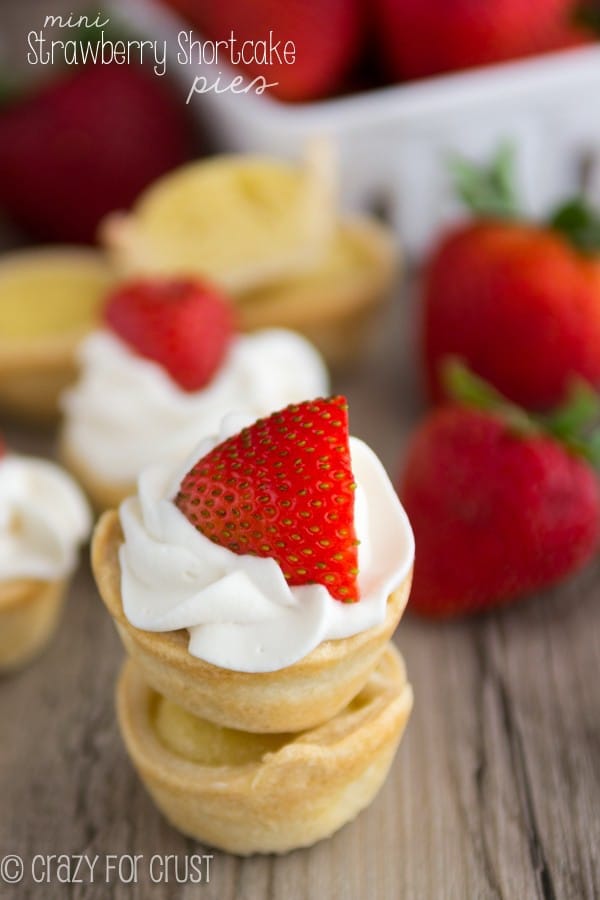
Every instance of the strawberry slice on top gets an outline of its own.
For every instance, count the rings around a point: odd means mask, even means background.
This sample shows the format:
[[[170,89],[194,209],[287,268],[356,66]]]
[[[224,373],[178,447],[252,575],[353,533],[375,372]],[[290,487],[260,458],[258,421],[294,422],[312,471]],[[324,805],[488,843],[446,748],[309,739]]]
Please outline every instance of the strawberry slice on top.
[[[109,296],[104,309],[104,320],[113,332],[139,354],[162,365],[177,384],[186,391],[196,391],[204,387],[212,378],[223,362],[235,332],[233,308],[227,297],[214,287],[196,279],[186,278],[157,278],[134,280],[121,285]]]
[[[347,402],[344,397],[337,396],[292,405],[257,422],[221,443],[196,463],[183,479],[174,502],[194,527],[214,542],[236,553],[274,558],[290,585],[323,584],[334,598],[343,602],[358,601],[358,545],[354,524],[354,499],[355,483],[350,460]]]

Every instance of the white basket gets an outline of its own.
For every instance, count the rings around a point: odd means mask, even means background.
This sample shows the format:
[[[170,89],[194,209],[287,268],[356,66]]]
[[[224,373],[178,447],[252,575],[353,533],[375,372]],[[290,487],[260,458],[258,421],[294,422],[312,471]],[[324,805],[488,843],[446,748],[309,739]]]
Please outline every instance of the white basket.
[[[600,47],[583,47],[506,64],[368,91],[357,95],[298,105],[286,104],[266,95],[222,93],[209,93],[193,96],[188,107],[210,131],[221,150],[260,151],[296,158],[310,136],[330,136],[338,146],[341,165],[342,202],[345,208],[363,210],[384,206],[405,248],[414,255],[422,254],[440,225],[461,215],[448,174],[447,159],[455,152],[481,161],[489,158],[501,141],[512,140],[518,149],[517,176],[525,210],[538,216],[581,188],[582,171],[600,155]],[[124,4],[114,0],[113,15],[146,35],[168,41],[168,69],[187,94],[195,75],[206,75],[211,83],[221,71],[221,81],[229,81],[234,74],[223,67],[183,65],[177,62],[177,34],[191,27],[153,0],[129,0]]]

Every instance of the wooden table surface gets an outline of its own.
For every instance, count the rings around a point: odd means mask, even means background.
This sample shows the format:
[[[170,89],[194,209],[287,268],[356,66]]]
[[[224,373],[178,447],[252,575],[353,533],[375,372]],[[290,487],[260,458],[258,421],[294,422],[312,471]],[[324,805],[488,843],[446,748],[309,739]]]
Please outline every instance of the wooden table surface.
[[[600,897],[600,564],[594,564],[566,585],[499,614],[447,624],[431,624],[406,616],[395,638],[406,659],[416,698],[414,711],[387,783],[371,808],[327,842],[283,857],[240,859],[214,851],[209,884],[151,885],[142,866],[139,884],[103,883],[35,885],[28,875],[19,887],[0,888],[2,898],[109,898],[234,900],[312,900],[317,897],[350,900],[521,900],[580,900]],[[24,672],[0,681],[0,856],[16,853],[24,858],[26,873],[35,854],[142,854],[147,861],[155,853],[183,856],[203,851],[168,826],[145,793],[126,756],[115,722],[112,691],[123,655],[112,624],[96,594],[86,557],[72,585],[68,606],[57,637],[42,658]],[[394,474],[409,430],[421,411],[413,354],[414,319],[405,292],[393,304],[363,364],[335,384],[350,397],[353,431],[373,445]],[[49,449],[51,438],[12,429],[8,438],[22,450]]]
[[[448,624],[431,624],[406,616],[394,638],[406,659],[416,698],[413,714],[387,783],[371,807],[331,839],[288,856],[240,859],[214,851],[208,884],[150,884],[143,864],[137,885],[84,877],[84,884],[34,884],[29,871],[35,854],[99,855],[174,854],[180,859],[204,850],[169,827],[150,801],[129,762],[117,731],[113,701],[114,684],[123,656],[117,637],[94,588],[86,553],[72,585],[66,612],[57,636],[45,654],[25,672],[0,680],[0,856],[20,854],[27,874],[19,887],[0,885],[0,898],[44,900],[108,898],[234,900],[497,900],[580,900],[600,898],[600,561],[566,584],[502,613]],[[353,432],[371,443],[395,475],[409,430],[421,413],[414,357],[415,312],[405,290],[388,312],[363,364],[334,385],[350,397]],[[24,0],[1,8],[4,54],[18,46],[15,38],[50,9],[48,1]],[[7,435],[15,449],[51,453],[53,437],[11,428]],[[56,0],[50,12],[82,8],[81,1]]]

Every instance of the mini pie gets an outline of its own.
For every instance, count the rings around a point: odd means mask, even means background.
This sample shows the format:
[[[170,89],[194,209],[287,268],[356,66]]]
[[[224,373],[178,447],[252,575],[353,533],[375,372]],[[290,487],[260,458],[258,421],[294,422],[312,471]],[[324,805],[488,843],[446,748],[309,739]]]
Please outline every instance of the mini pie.
[[[61,400],[64,416],[59,443],[59,458],[83,486],[97,511],[117,507],[125,498],[135,493],[137,476],[155,460],[184,460],[193,446],[220,426],[224,413],[234,411],[254,418],[311,394],[328,392],[328,372],[317,350],[301,336],[285,329],[262,329],[250,335],[235,332],[232,320],[229,344],[208,381],[198,388],[186,390],[162,362],[144,356],[110,327],[90,333],[78,348],[79,378]],[[185,291],[188,281],[158,279],[140,283],[139,291],[165,291],[163,306],[173,323],[178,306],[168,298],[168,287],[180,284]],[[194,329],[187,329],[173,344],[185,349],[187,336],[191,335],[191,353],[200,360],[214,351],[215,340],[207,350],[194,337]],[[216,293],[199,282],[193,282],[189,288],[191,300],[200,301],[203,293]],[[109,298],[127,297],[128,285],[121,285]],[[232,313],[229,299],[219,295],[218,303]],[[210,329],[204,329],[207,342],[211,339]]]
[[[46,645],[54,632],[64,604],[66,585],[64,580],[50,581],[46,582],[32,579],[19,579],[0,584],[0,674],[23,666],[36,656]]]
[[[3,449],[0,458],[0,673],[23,666],[42,649],[51,637],[62,609],[69,578],[76,565],[78,545],[88,537],[91,522],[88,507],[80,490],[67,474],[49,461],[5,453]]]
[[[65,386],[72,381],[76,373],[75,352],[81,336],[93,327],[101,301],[111,282],[111,277],[107,265],[98,251],[72,247],[24,250],[4,255],[0,263],[0,409],[20,418],[37,422],[53,419],[58,411],[58,397]]]
[[[261,733],[294,732],[317,726],[334,716],[360,691],[378,662],[399,621],[408,599],[413,569],[388,599],[386,618],[383,623],[348,638],[325,641],[296,664],[272,672],[250,673],[221,668],[191,655],[188,651],[188,633],[184,630],[169,632],[149,632],[133,627],[125,616],[121,600],[119,551],[123,537],[118,515],[114,510],[102,515],[95,531],[92,544],[92,565],[99,591],[115,623],[127,652],[136,663],[146,682],[158,692],[195,715],[226,727]]]
[[[339,224],[324,260],[316,267],[300,275],[240,293],[236,297],[241,325],[248,330],[274,325],[295,329],[311,340],[332,366],[354,361],[365,339],[365,333],[382,303],[388,295],[399,269],[398,254],[391,231],[374,221],[365,217],[345,220]]]
[[[251,288],[311,268],[318,260],[323,243],[330,239],[334,228],[334,209],[335,177],[329,148],[321,142],[313,142],[302,165],[294,165],[274,158],[249,155],[222,155],[192,163],[162,177],[141,194],[130,213],[115,213],[108,217],[100,230],[116,268],[124,275],[199,275],[232,292]]]
[[[126,663],[119,682],[117,697],[119,722],[128,753],[157,806],[177,829],[197,840],[236,854],[279,853],[309,845],[334,833],[370,803],[385,779],[412,708],[412,693],[401,657],[390,643],[383,652],[376,667],[360,693],[326,723],[297,734],[252,735],[227,730],[198,719],[156,694],[147,684],[141,671],[132,661]]]
[[[346,398],[336,396],[299,402],[243,426],[225,417],[219,434],[200,443],[183,465],[155,464],[140,474],[137,494],[100,518],[92,542],[92,565],[97,584],[129,656],[117,690],[119,722],[130,757],[156,803],[175,827],[196,839],[238,854],[285,852],[329,836],[369,804],[384,780],[413,705],[402,660],[389,641],[409,597],[415,543],[408,519],[381,463],[368,445],[350,436]]]

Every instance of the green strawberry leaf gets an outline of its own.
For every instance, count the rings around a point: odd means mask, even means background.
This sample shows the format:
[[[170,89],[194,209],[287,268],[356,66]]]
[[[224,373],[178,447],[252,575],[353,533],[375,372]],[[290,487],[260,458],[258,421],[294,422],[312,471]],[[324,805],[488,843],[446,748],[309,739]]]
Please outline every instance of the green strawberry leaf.
[[[596,468],[600,468],[600,428],[594,431],[593,434],[589,437],[587,442],[586,457]]]
[[[600,468],[600,429],[598,429],[586,436],[570,436],[560,439],[560,443],[572,454],[582,458],[588,462],[595,468]]]
[[[600,33],[600,7],[596,4],[589,3],[582,6],[576,10],[575,19],[576,23]]]
[[[461,157],[452,158],[449,164],[456,192],[463,202],[476,216],[489,218],[514,219],[522,216],[516,190],[514,173],[515,149],[512,144],[506,143],[501,145],[488,166],[480,166]]]
[[[583,197],[575,197],[559,207],[551,216],[549,222],[550,227],[561,234],[580,251],[586,254],[594,254],[600,252],[600,213],[592,208]]]
[[[566,438],[585,429],[600,417],[600,398],[596,391],[585,381],[581,379],[574,379],[571,383],[565,402],[550,413],[537,416],[546,429],[559,438]]]
[[[548,414],[531,414],[510,401],[485,380],[474,373],[458,358],[450,357],[443,362],[442,376],[449,397],[460,405],[481,410],[500,417],[511,432],[522,437],[546,435],[557,441],[569,452],[586,460],[594,466],[600,468],[600,429],[597,425],[600,418],[600,395],[583,379],[573,379],[565,402]]]
[[[461,405],[500,415],[506,423],[510,430],[522,436],[540,434],[540,427],[527,412],[511,402],[506,398],[489,383],[474,373],[458,358],[452,357],[444,361],[442,375],[445,387],[450,397]]]

